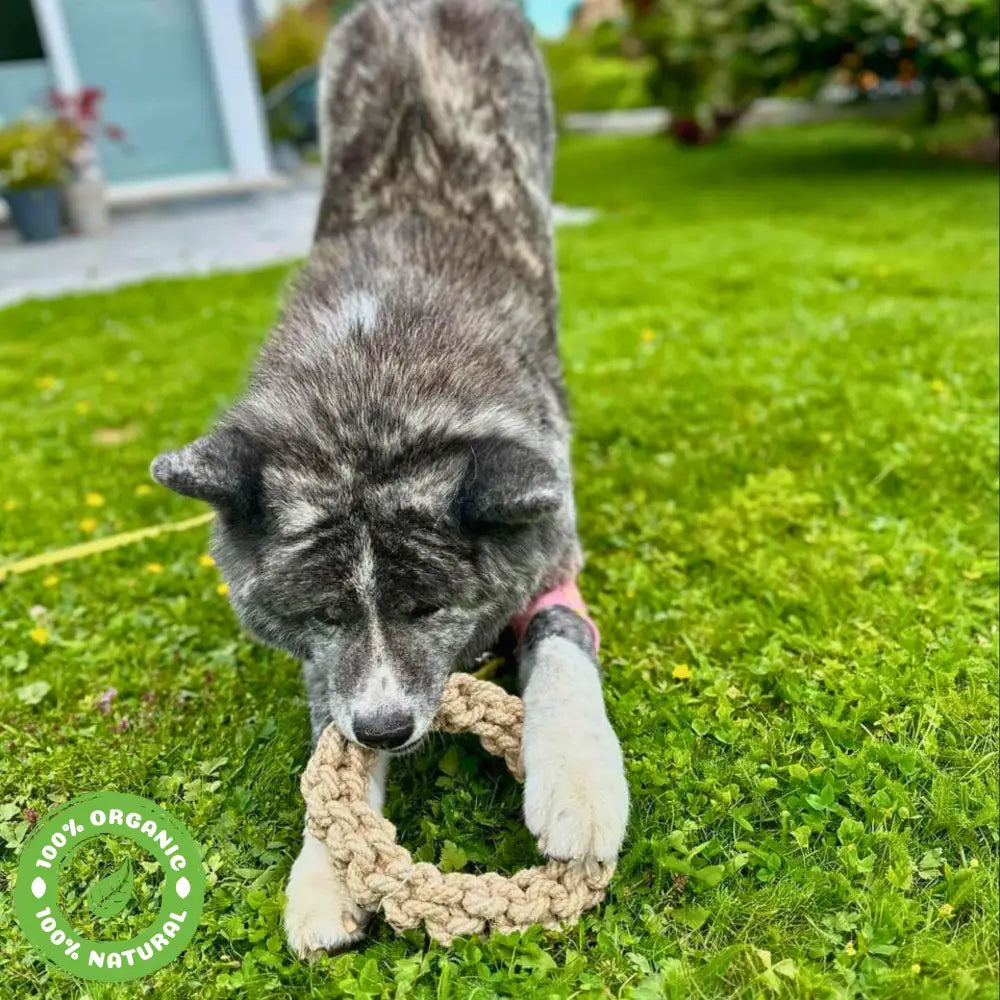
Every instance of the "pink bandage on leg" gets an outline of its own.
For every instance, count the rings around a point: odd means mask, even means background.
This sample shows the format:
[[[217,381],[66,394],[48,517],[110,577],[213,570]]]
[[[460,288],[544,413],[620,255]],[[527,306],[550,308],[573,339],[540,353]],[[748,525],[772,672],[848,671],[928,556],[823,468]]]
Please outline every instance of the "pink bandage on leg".
[[[568,607],[578,614],[588,626],[593,636],[595,651],[599,650],[600,640],[599,630],[588,614],[586,606],[575,580],[571,580],[533,598],[523,610],[514,615],[510,623],[519,644],[532,618],[541,611],[549,607],[560,606]]]

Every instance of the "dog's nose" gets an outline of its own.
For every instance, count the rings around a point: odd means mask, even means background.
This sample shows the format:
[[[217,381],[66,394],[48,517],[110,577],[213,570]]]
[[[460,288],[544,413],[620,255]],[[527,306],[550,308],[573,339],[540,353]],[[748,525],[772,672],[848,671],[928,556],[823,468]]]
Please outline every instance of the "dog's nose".
[[[352,719],[355,739],[364,746],[374,749],[394,749],[403,746],[413,733],[414,721],[412,716],[404,713],[392,713],[362,717],[356,716]]]

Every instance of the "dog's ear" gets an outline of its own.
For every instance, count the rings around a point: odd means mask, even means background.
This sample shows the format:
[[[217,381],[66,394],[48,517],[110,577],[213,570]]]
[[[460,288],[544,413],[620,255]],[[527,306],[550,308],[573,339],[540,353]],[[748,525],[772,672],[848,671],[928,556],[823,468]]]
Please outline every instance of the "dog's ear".
[[[557,511],[564,501],[565,486],[553,464],[528,446],[507,439],[496,438],[474,442],[465,480],[458,496],[460,519],[467,524],[518,526],[536,522]]]
[[[259,502],[261,457],[246,434],[237,428],[224,426],[175,451],[162,452],[152,463],[150,469],[152,477],[160,484],[182,495],[205,501],[220,509],[245,514],[250,513]]]

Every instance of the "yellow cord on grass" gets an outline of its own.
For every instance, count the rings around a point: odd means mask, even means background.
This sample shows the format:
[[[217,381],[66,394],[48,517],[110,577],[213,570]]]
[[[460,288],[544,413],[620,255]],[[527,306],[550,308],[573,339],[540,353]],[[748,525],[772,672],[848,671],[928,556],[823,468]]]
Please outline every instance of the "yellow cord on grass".
[[[189,530],[209,523],[215,516],[210,512],[178,522],[155,525],[97,539],[61,549],[41,553],[0,567],[0,583],[9,575],[23,574],[37,569],[84,558],[168,533]]]

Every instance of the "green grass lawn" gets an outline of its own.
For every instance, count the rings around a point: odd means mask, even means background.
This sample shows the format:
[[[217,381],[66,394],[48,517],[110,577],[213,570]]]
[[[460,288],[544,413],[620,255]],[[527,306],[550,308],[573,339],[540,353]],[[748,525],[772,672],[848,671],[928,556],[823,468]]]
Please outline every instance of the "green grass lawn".
[[[726,147],[679,152],[663,139],[565,139],[560,150],[557,197],[602,210],[596,224],[560,232],[564,357],[575,410],[578,503],[589,561],[582,584],[604,633],[608,707],[623,742],[634,803],[629,835],[608,903],[566,933],[460,941],[450,950],[378,927],[361,950],[303,966],[286,953],[280,922],[283,885],[303,827],[298,781],[309,747],[307,711],[295,663],[241,636],[204,554],[204,527],[7,580],[0,591],[0,878],[10,881],[31,817],[80,792],[114,788],[162,801],[203,845],[209,893],[199,932],[184,957],[144,982],[105,988],[47,970],[13,924],[9,893],[0,893],[0,997],[498,997],[995,997],[997,985],[997,182],[987,170],[925,158],[877,126],[838,125],[742,136]],[[136,527],[190,517],[202,508],[148,485],[148,459],[202,431],[233,397],[270,322],[287,269],[152,284],[107,294],[31,303],[0,312],[0,559],[5,561]],[[518,818],[518,787],[469,740],[443,741],[393,770],[388,811],[419,858],[509,871],[538,860]],[[97,853],[77,864],[84,877],[110,869]]]

